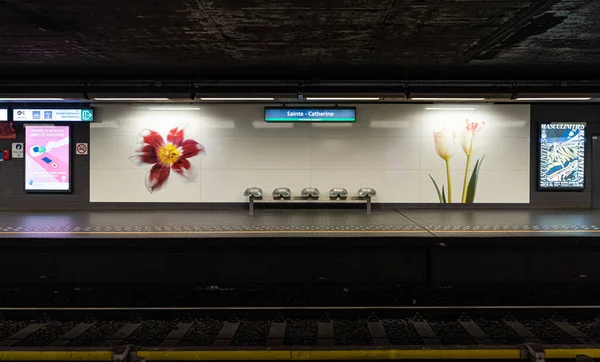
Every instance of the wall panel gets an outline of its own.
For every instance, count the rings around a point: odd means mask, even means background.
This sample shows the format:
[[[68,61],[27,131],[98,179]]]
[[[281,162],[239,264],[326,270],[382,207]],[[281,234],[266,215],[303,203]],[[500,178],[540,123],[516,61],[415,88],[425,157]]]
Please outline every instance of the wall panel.
[[[91,131],[92,152],[91,163],[91,202],[244,202],[243,190],[250,186],[261,186],[267,193],[277,186],[290,187],[296,195],[303,187],[314,186],[326,193],[331,187],[347,187],[352,194],[360,187],[371,186],[378,190],[377,201],[387,203],[438,203],[439,199],[429,175],[448,193],[446,163],[435,150],[434,132],[447,128],[454,154],[450,160],[453,202],[461,202],[467,157],[460,144],[468,121],[479,122],[480,131],[475,133],[467,183],[477,159],[486,157],[480,171],[476,203],[529,203],[529,105],[473,105],[444,107],[428,105],[357,105],[357,123],[269,124],[263,122],[263,105],[202,105],[198,111],[169,112],[152,110],[148,107],[135,106],[109,107]],[[141,172],[129,159],[146,128],[165,135],[172,127],[184,127],[185,135],[201,143],[207,152],[189,159],[197,181],[193,183],[184,183],[179,176],[171,172],[166,188],[150,193],[144,187],[144,177],[152,165],[142,165]],[[111,186],[110,179],[119,183],[118,190]]]

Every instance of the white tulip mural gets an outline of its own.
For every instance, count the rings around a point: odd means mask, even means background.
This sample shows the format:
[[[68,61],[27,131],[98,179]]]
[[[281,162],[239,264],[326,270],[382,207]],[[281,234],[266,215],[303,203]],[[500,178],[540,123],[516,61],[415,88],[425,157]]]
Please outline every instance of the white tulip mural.
[[[437,154],[446,162],[446,166],[448,189],[448,202],[452,203],[452,189],[450,169],[450,160],[455,153],[456,143],[456,132],[447,128],[443,128],[437,132],[433,131],[434,143]],[[446,199],[443,184],[442,186],[442,190],[441,194],[435,181],[433,181],[437,191],[441,202]]]
[[[460,139],[461,147],[467,158],[462,191],[461,203],[473,203],[475,196],[479,171],[482,163],[485,156],[477,160],[469,179],[469,175],[471,160],[476,144],[476,136],[483,128],[486,123],[478,121],[471,121],[467,119],[464,126],[460,132]],[[435,149],[439,157],[445,161],[447,177],[447,187],[448,193],[446,198],[445,188],[442,184],[441,192],[435,179],[429,175],[435,187],[440,203],[452,203],[452,185],[451,178],[450,159],[455,155],[456,141],[456,131],[444,127],[439,131],[433,133]]]

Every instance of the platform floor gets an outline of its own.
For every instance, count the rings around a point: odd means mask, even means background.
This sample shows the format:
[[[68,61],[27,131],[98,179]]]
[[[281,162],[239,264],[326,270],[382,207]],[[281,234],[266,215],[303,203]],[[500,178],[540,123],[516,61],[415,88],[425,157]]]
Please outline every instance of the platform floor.
[[[241,210],[223,210],[171,211],[107,211],[0,213],[0,238],[36,237],[77,238],[111,237],[120,238],[146,238],[179,237],[187,238],[220,237],[366,237],[470,237],[581,236],[600,236],[600,211],[585,210],[581,211],[483,210],[462,211],[440,210],[400,210],[374,211],[370,216],[360,210],[259,210],[252,216]]]

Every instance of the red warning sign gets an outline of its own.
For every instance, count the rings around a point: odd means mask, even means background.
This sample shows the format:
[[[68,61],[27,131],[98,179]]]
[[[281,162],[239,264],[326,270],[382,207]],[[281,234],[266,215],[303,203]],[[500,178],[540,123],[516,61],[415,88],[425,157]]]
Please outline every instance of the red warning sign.
[[[87,155],[88,153],[88,144],[86,143],[76,143],[76,154],[79,155]]]

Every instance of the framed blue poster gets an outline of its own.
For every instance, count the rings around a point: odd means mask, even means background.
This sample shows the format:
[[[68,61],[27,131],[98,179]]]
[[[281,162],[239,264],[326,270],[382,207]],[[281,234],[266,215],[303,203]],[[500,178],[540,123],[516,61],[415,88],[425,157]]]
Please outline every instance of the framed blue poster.
[[[552,123],[541,123],[540,134],[539,175],[539,183],[538,188],[542,190],[583,190],[585,186],[585,157],[586,123],[568,123],[550,122]]]

